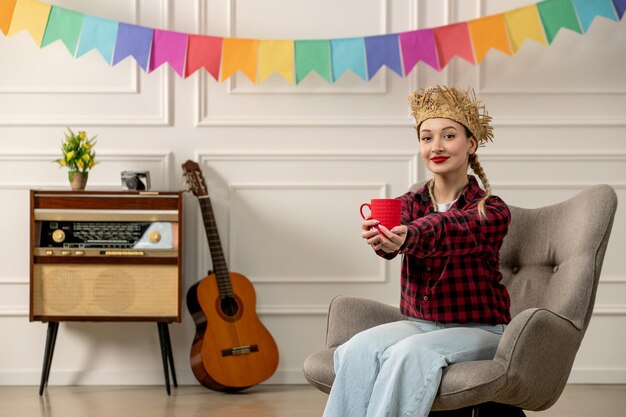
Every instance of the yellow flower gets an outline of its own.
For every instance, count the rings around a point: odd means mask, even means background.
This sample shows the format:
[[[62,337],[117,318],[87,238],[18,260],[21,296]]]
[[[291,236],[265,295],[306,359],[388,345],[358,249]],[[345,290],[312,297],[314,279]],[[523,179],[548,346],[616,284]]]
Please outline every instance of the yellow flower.
[[[72,151],[68,152],[67,152],[66,156],[66,160],[69,161],[73,158],[74,154],[74,152]]]
[[[83,145],[84,148],[88,150],[91,149],[92,145],[88,142],[85,142]]]
[[[92,160],[88,162],[90,163],[88,164],[89,168],[93,168],[93,167],[95,164],[96,163]]]
[[[86,137],[86,132],[84,131],[80,131],[78,136],[79,136],[80,139],[85,139]]]
[[[59,159],[59,163],[63,166],[66,166],[67,165],[67,161],[65,159],[61,159],[60,161]]]
[[[84,166],[84,164],[82,160],[80,160],[77,162],[77,166],[82,169]]]
[[[86,162],[89,162],[90,158],[90,155],[86,153],[86,155],[85,153],[82,157],[82,160]]]

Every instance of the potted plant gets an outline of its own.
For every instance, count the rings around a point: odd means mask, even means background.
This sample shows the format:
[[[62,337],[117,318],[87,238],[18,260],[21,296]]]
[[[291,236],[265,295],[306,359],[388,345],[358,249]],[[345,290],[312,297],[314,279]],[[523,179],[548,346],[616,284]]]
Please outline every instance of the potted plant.
[[[85,131],[80,131],[76,134],[68,127],[61,145],[62,157],[56,161],[61,167],[65,167],[69,168],[68,177],[73,191],[84,190],[87,182],[89,171],[93,168],[96,163],[96,153],[94,149],[96,136],[89,139]]]

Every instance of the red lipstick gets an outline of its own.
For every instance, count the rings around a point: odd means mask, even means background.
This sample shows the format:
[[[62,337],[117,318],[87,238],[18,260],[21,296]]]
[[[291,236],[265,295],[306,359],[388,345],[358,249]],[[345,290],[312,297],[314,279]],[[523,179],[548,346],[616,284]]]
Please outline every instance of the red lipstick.
[[[440,156],[436,156],[430,159],[436,164],[440,164],[448,160],[449,158],[450,157]]]

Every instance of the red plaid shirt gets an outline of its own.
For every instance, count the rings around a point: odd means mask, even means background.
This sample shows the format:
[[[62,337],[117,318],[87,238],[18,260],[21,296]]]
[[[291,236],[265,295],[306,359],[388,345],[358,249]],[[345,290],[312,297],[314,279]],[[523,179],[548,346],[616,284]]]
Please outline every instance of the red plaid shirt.
[[[477,205],[484,193],[473,176],[469,176],[469,183],[448,212],[434,212],[426,185],[415,192],[409,192],[398,198],[402,200],[402,223],[408,227],[407,237],[402,249],[394,253],[376,252],[382,257],[392,260],[399,252],[404,254],[401,278],[401,312],[406,316],[442,323],[462,323],[505,324],[510,321],[510,299],[506,287],[500,282],[502,277],[499,268],[499,252],[510,222],[510,213],[506,204],[497,196],[490,196],[485,205],[487,221],[480,221]]]

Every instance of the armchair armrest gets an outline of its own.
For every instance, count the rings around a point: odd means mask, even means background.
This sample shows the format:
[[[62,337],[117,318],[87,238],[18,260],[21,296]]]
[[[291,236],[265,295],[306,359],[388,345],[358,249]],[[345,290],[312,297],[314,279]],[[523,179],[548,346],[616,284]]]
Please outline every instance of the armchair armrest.
[[[345,296],[337,296],[330,302],[328,317],[326,341],[326,349],[336,347],[350,339],[354,335],[369,328],[382,324],[395,321],[401,320],[405,317],[399,312],[399,309],[380,302],[361,298]]]
[[[583,331],[576,327],[572,321],[551,311],[544,309],[533,308],[524,311],[517,315],[508,326],[503,335],[497,350],[494,361],[503,365],[506,370],[506,382],[500,391],[496,393],[494,401],[517,406],[528,410],[537,411],[549,408],[558,399],[564,388],[570,373],[578,349],[582,340]]]
[[[533,411],[548,409],[559,397],[566,383],[579,345],[582,339],[582,332],[569,320],[548,310],[533,308],[519,313],[510,323],[503,334],[493,360],[461,362],[450,365],[444,371],[438,395],[433,405],[433,410],[448,410],[471,406],[487,402],[494,402],[507,404]]]

